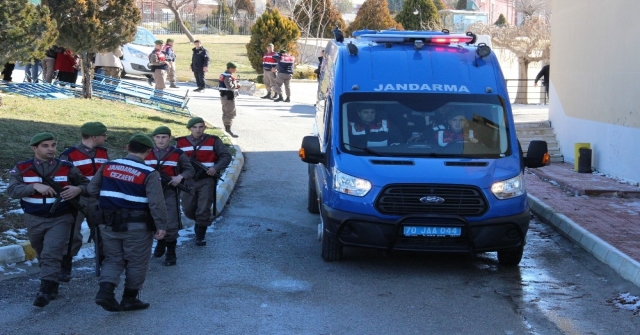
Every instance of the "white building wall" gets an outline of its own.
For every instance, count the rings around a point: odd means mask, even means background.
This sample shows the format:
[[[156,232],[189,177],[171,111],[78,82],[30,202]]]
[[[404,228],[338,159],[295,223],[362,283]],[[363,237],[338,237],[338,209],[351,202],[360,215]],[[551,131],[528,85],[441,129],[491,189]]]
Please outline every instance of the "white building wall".
[[[591,143],[594,158],[593,167],[602,172],[631,181],[640,182],[640,95],[638,91],[640,79],[640,68],[639,64],[640,45],[634,36],[640,29],[640,22],[637,18],[640,11],[640,1],[616,0],[585,0],[581,1],[554,1],[552,23],[550,108],[549,117],[561,147],[562,153],[567,161],[574,162],[574,143],[581,142]]]

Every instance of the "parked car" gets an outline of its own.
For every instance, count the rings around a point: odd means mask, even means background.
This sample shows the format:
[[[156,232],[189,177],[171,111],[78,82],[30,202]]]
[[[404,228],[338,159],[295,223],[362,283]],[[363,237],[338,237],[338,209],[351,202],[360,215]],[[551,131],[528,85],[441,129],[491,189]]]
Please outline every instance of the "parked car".
[[[122,76],[129,75],[138,75],[147,77],[151,77],[151,70],[148,66],[148,57],[154,48],[155,41],[157,40],[156,36],[144,27],[138,27],[137,32],[133,41],[123,46],[123,60],[122,58],[123,69]]]

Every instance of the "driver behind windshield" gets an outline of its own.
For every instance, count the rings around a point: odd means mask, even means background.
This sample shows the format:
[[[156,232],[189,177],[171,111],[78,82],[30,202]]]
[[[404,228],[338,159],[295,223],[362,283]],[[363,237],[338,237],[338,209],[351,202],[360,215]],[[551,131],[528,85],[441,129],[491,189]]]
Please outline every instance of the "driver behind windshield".
[[[355,121],[349,122],[349,143],[357,148],[386,146],[392,144],[400,143],[394,134],[390,136],[390,131],[394,133],[393,127],[390,129],[390,125],[387,119],[378,116],[376,109],[373,105],[365,104],[358,107],[357,117]]]
[[[467,142],[478,143],[478,139],[474,138],[473,130],[469,129],[467,120],[463,112],[454,111],[450,112],[447,122],[448,129],[439,130],[435,135],[439,145],[441,146],[445,146],[450,143],[457,142]]]

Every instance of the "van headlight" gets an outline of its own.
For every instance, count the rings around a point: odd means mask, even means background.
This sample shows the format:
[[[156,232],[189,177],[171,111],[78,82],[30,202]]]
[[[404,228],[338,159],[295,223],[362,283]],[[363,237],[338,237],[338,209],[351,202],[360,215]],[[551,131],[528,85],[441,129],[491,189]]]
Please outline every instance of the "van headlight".
[[[525,193],[525,189],[523,175],[521,172],[519,175],[513,178],[507,180],[494,183],[491,187],[492,192],[497,198],[502,200],[511,198],[523,195]]]
[[[136,49],[129,47],[127,47],[129,53],[133,56],[137,58],[146,59],[148,59],[148,55]]]
[[[333,189],[338,192],[350,195],[357,196],[361,197],[366,195],[371,189],[371,183],[367,180],[359,178],[343,173],[337,169],[334,171],[333,184]]]

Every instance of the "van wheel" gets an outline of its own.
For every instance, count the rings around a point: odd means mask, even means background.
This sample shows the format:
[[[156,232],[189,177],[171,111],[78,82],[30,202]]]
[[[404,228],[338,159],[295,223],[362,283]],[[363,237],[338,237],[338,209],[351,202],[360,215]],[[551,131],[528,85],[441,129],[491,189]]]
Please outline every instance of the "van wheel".
[[[321,255],[324,261],[329,262],[338,261],[342,258],[343,252],[343,247],[341,246],[325,232],[324,227],[324,221],[320,225],[319,233],[321,234],[320,239],[321,239],[322,249]]]
[[[311,174],[309,174],[308,183],[308,204],[307,208],[310,213],[314,214],[318,214],[319,212],[319,204],[315,186],[315,183],[313,178]]]
[[[498,260],[501,265],[508,266],[517,266],[520,262],[523,256],[524,246],[519,247],[510,249],[502,250],[497,252]]]

